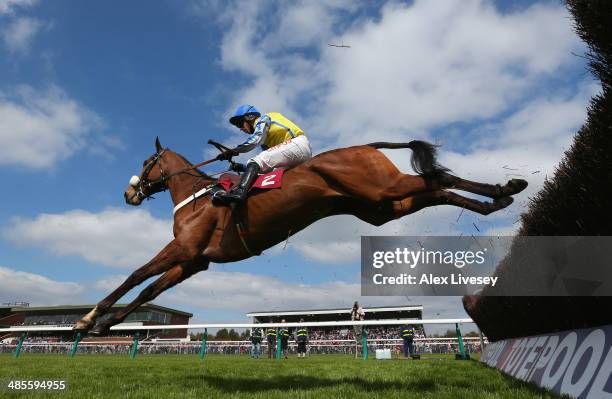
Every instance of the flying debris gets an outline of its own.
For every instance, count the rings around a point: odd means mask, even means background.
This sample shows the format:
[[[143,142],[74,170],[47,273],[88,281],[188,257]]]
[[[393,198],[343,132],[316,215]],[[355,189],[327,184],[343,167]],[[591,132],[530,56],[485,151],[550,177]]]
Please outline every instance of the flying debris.
[[[460,214],[459,215],[456,221],[457,222],[458,222],[462,215],[465,209],[464,207],[463,207]]]
[[[352,47],[348,45],[344,45],[343,41],[342,44],[332,44],[328,43],[328,46],[332,47],[343,48],[350,48]]]
[[[482,251],[486,251],[485,250],[480,244],[474,235],[472,234],[471,236],[476,243],[480,248]]]
[[[290,236],[291,236],[291,232],[293,231],[289,230],[288,233],[287,238],[285,242],[285,244],[283,248],[283,250],[285,250],[288,244]]]

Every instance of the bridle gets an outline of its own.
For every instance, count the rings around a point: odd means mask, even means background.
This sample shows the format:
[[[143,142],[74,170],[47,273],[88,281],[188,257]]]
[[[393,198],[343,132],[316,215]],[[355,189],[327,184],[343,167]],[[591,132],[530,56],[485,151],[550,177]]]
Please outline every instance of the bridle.
[[[135,193],[127,199],[129,201],[136,197],[140,199],[141,201],[145,199],[154,199],[153,194],[159,192],[168,190],[166,183],[168,179],[176,175],[194,170],[200,167],[219,160],[224,159],[231,161],[231,154],[229,158],[222,158],[216,157],[166,175],[163,170],[161,163],[161,157],[167,149],[163,149],[160,151],[155,153],[152,159],[146,167],[142,174],[142,178],[133,175],[128,184],[135,189]],[[161,178],[151,181],[147,178],[152,169],[159,161],[160,177]],[[230,149],[212,140],[208,140],[208,143],[214,146],[222,152],[226,151],[230,151]],[[149,194],[145,193],[145,189],[151,193]]]
[[[170,176],[165,176],[161,162],[161,157],[167,149],[163,149],[155,154],[154,154],[153,158],[148,164],[142,174],[142,177],[134,176],[130,179],[130,185],[135,189],[135,193],[128,199],[130,200],[135,197],[141,200],[148,199],[154,199],[152,194],[163,191],[166,191],[168,187],[165,183]],[[160,170],[160,178],[150,181],[148,177],[152,169],[159,161],[158,166]],[[146,189],[148,193],[144,193]]]

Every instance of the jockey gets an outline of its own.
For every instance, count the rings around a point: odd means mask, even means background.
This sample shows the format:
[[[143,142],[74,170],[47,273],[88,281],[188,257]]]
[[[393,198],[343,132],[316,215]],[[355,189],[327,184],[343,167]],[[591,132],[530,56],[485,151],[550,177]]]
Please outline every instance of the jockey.
[[[252,135],[245,142],[230,150],[226,151],[218,156],[219,160],[228,159],[237,154],[249,152],[259,144],[263,150],[260,154],[248,160],[247,165],[235,164],[232,170],[244,172],[236,186],[228,192],[222,191],[215,193],[213,200],[219,202],[244,201],[251,186],[256,179],[259,173],[266,173],[276,168],[296,166],[310,159],[312,155],[310,144],[303,131],[294,123],[279,113],[271,112],[263,115],[252,105],[245,104],[238,107],[229,122],[247,134]]]

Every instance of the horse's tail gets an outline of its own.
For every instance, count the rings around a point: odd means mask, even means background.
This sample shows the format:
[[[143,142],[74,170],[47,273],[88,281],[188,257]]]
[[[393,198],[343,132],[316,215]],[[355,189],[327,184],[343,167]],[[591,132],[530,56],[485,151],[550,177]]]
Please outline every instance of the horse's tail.
[[[449,169],[439,164],[436,159],[437,151],[437,146],[427,142],[418,140],[414,140],[408,143],[401,143],[379,142],[371,143],[367,145],[377,149],[389,149],[410,148],[413,152],[411,159],[411,164],[414,170],[420,175],[431,174],[438,174],[451,171]]]

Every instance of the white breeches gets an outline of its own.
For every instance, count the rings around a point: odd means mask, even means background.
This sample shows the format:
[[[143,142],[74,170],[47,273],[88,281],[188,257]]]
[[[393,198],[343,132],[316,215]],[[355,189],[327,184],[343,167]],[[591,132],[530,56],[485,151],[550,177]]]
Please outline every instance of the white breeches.
[[[308,140],[304,134],[297,137],[286,141],[280,144],[270,148],[252,158],[247,162],[256,162],[259,166],[262,173],[268,172],[276,168],[285,167],[289,168],[300,164],[308,160],[312,157],[312,151]]]

